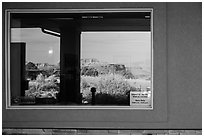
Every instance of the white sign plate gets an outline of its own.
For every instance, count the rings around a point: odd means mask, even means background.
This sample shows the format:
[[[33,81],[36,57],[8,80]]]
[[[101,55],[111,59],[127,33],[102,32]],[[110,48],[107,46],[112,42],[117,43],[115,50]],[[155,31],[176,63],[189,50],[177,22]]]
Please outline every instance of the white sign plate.
[[[130,94],[130,106],[146,105],[151,105],[151,93],[147,92],[141,92],[131,91]]]

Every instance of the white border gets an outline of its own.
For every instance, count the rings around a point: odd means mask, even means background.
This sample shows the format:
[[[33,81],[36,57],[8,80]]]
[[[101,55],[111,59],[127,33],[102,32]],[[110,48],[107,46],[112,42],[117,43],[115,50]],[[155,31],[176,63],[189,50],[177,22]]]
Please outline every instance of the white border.
[[[132,109],[139,110],[153,110],[153,8],[126,8],[122,9],[9,9],[5,10],[5,75],[6,103],[6,109],[120,109],[124,110],[129,109],[134,110]],[[10,13],[108,13],[111,12],[117,13],[122,12],[151,12],[151,93],[152,99],[150,108],[140,108],[136,108],[133,106],[85,106],[87,105],[81,106],[60,106],[62,105],[54,106],[49,105],[43,106],[44,105],[26,106],[11,106],[10,97],[10,70]]]

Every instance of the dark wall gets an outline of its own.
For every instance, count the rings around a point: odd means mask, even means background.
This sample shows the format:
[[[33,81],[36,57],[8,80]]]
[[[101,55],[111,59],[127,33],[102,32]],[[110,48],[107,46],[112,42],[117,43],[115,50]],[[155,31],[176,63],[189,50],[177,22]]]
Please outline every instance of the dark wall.
[[[202,53],[202,17],[201,13],[202,9],[202,3],[165,3],[166,7],[165,9],[166,15],[166,32],[167,60],[167,77],[168,83],[167,92],[167,103],[168,101],[167,110],[167,120],[162,122],[153,122],[149,123],[147,122],[143,123],[141,122],[136,124],[133,128],[161,128],[180,129],[184,128],[191,129],[202,129],[202,75],[202,65],[201,61]],[[51,4],[47,3],[37,4],[24,4],[23,7],[21,3],[10,4],[6,3],[6,7],[33,8],[75,8],[73,9],[82,8],[138,8],[138,3],[79,3],[81,4],[73,3],[68,3],[64,4],[60,3]],[[116,125],[131,125],[129,126],[135,125],[130,122],[118,123],[117,122],[109,124],[104,122],[103,125],[109,127]],[[143,7],[151,7],[151,4],[139,4]],[[79,127],[76,123],[72,123],[74,127]],[[77,123],[82,126],[86,126],[88,125],[81,123]],[[64,123],[59,124],[62,128]],[[159,9],[154,9],[155,13]],[[14,123],[14,126],[19,124],[18,123]],[[155,31],[158,31],[157,28],[154,28]],[[44,127],[46,124],[44,122]]]

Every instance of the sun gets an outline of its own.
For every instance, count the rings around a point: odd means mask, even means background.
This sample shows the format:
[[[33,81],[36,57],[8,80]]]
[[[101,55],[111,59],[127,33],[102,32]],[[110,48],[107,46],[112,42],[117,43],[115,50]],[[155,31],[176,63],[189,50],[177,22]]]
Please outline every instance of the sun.
[[[53,54],[53,50],[52,49],[48,51],[48,54],[51,54],[49,55]]]

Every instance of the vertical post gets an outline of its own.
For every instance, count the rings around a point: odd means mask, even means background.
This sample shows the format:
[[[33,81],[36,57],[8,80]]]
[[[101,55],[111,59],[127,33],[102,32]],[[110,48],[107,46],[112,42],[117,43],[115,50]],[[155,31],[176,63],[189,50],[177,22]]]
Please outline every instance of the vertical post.
[[[61,22],[60,31],[60,36],[61,34],[60,41],[60,70],[61,68],[60,77],[60,88],[59,99],[60,103],[65,104],[70,104],[68,103],[75,104],[79,104],[81,103],[80,96],[80,30],[78,30],[77,22],[73,20],[69,21],[63,21]]]
[[[96,88],[94,87],[91,88],[92,96],[92,105],[95,105],[95,96]]]

